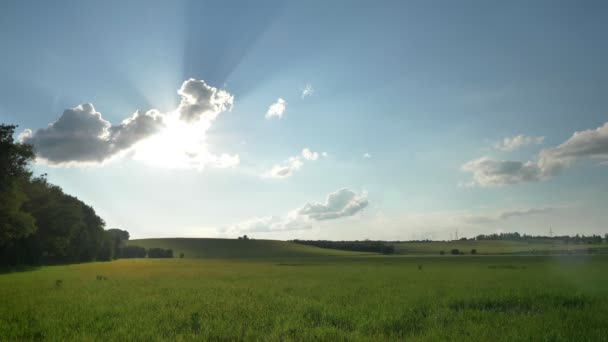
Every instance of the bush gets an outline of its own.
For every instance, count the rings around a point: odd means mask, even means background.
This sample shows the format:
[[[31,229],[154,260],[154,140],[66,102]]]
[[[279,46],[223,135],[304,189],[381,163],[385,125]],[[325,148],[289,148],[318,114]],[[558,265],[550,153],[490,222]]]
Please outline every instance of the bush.
[[[452,255],[459,255],[460,253],[459,249],[452,249],[451,252]]]
[[[120,254],[122,258],[145,258],[146,256],[146,249],[142,247],[138,246],[126,246],[121,248]]]
[[[440,255],[444,255],[446,253],[443,251],[444,250],[440,251]]]
[[[173,258],[173,253],[172,249],[152,248],[151,247],[148,251],[148,257],[151,258]]]
[[[472,249],[471,252],[471,254],[475,255],[476,253],[477,255],[477,250],[476,249]]]
[[[182,251],[179,256],[180,258],[184,258],[184,254]]]

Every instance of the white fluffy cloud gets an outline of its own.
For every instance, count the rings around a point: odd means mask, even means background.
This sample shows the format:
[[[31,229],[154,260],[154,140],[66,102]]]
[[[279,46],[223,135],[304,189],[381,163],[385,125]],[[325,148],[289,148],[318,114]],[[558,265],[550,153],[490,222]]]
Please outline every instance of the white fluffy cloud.
[[[304,148],[301,153],[301,156],[294,156],[289,158],[282,164],[278,165],[274,165],[269,172],[268,172],[263,175],[275,178],[285,178],[291,176],[296,171],[300,169],[304,164],[303,160],[308,161],[314,161],[319,159],[319,153],[311,151],[309,148]]]
[[[313,95],[315,91],[311,84],[307,84],[302,90],[301,97],[304,98]]]
[[[291,176],[294,172],[302,167],[303,163],[299,157],[290,157],[285,164],[281,165],[274,165],[270,172],[270,176],[274,178],[285,178]]]
[[[285,100],[281,98],[278,98],[278,99],[275,103],[271,104],[265,116],[266,119],[271,119],[275,117],[281,119],[286,109],[287,104]]]
[[[74,108],[65,110],[58,120],[48,125],[48,127],[34,132],[27,128],[20,136],[20,140],[24,143],[34,145],[38,160],[51,164],[90,163],[100,163],[123,151],[128,149],[140,141],[156,133],[164,127],[162,116],[157,111],[142,112],[138,111],[130,118],[125,120],[119,125],[113,126],[98,113],[92,104],[83,104]]]
[[[371,154],[366,152],[367,153],[365,153],[361,156],[365,159],[368,159],[372,157]]]
[[[189,79],[184,82],[178,91],[178,93],[182,98],[179,106],[177,110],[180,114],[180,119],[190,122],[199,120],[202,118],[209,120],[213,120],[222,112],[231,110],[234,102],[234,97],[225,90],[219,90],[206,84],[204,80]]]
[[[368,206],[367,193],[358,194],[347,188],[342,188],[335,192],[329,194],[324,203],[308,203],[297,212],[300,214],[314,220],[325,220],[354,215]]]
[[[261,233],[287,231],[305,230],[313,228],[313,222],[318,221],[337,219],[357,214],[368,206],[367,193],[362,193],[358,194],[346,188],[344,188],[329,194],[324,203],[309,203],[300,208],[293,210],[282,216],[267,216],[249,219],[234,225],[222,229],[223,233],[232,236],[239,234],[257,232]]]
[[[20,141],[34,145],[37,156],[37,161],[57,166],[70,165],[91,165],[100,164],[126,151],[133,151],[133,156],[137,159],[161,166],[203,168],[207,166],[220,167],[233,167],[240,162],[238,155],[221,154],[217,155],[210,152],[205,141],[205,134],[220,113],[232,109],[234,98],[228,92],[209,86],[202,80],[189,79],[183,83],[177,93],[182,97],[179,105],[173,112],[163,113],[156,110],[138,111],[117,125],[112,125],[102,117],[101,113],[97,112],[92,104],[82,104],[74,108],[65,110],[59,119],[45,128],[34,131],[27,129],[20,135]]]
[[[502,151],[513,151],[523,146],[533,144],[542,144],[545,137],[541,136],[537,137],[534,137],[522,135],[516,135],[518,136],[504,138],[502,141],[495,143],[494,147]]]
[[[473,179],[472,185],[489,186],[497,186],[543,180],[553,177],[576,161],[588,158],[608,158],[608,123],[594,129],[576,132],[567,140],[555,148],[545,149],[540,152],[535,160],[524,162],[516,161],[496,160],[484,157],[466,163],[461,167],[464,171],[472,173]]]
[[[319,153],[311,151],[310,149],[306,148],[304,148],[302,152],[302,157],[307,160],[317,160],[319,157]]]

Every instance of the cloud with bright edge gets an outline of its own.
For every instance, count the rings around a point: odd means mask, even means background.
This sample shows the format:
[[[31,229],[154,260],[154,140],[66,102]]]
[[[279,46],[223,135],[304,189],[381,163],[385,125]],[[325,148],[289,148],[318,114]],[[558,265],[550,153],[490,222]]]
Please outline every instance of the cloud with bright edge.
[[[283,99],[282,98],[278,98],[276,102],[270,105],[270,106],[265,116],[266,119],[278,118],[281,119],[286,109],[287,102]]]
[[[301,97],[304,98],[308,97],[314,94],[315,91],[311,84],[307,84],[302,90]]]
[[[249,219],[234,225],[226,227],[221,231],[225,234],[231,236],[244,233],[261,233],[312,229],[314,222],[337,219],[345,217],[353,216],[365,209],[368,205],[367,194],[364,192],[358,194],[347,188],[342,188],[328,195],[323,203],[308,203],[301,207],[290,211],[286,214],[282,216],[268,216]]]
[[[206,133],[220,113],[232,110],[234,97],[226,91],[208,85],[202,80],[189,79],[184,82],[178,91],[181,101],[174,111],[163,113],[157,110],[138,111],[116,126],[105,120],[92,104],[82,104],[74,108],[66,109],[57,121],[50,124],[45,128],[34,131],[27,129],[18,136],[21,142],[33,145],[35,149],[37,162],[53,166],[68,166],[99,165],[116,157],[129,153],[136,159],[153,165],[177,168],[191,168],[202,169],[206,167],[234,167],[240,163],[239,156],[224,153],[217,155],[209,151],[206,141]]]
[[[495,144],[494,147],[499,150],[507,152],[513,151],[517,149],[526,145],[530,145],[534,144],[538,145],[543,143],[545,138],[544,136],[540,136],[536,137],[521,135],[522,134],[512,137],[507,137],[500,141]]]
[[[473,180],[468,184],[486,187],[540,181],[550,179],[579,160],[591,159],[608,159],[608,122],[597,128],[575,132],[571,137],[557,147],[542,150],[534,160],[523,162],[519,161],[497,160],[487,157],[483,157],[467,162],[462,166],[462,170],[472,174]]]
[[[286,178],[292,175],[304,165],[304,161],[314,161],[319,159],[319,153],[312,151],[308,148],[304,148],[301,153],[301,156],[293,156],[288,158],[283,164],[275,165],[272,167],[270,171],[265,173],[264,176],[274,178]]]

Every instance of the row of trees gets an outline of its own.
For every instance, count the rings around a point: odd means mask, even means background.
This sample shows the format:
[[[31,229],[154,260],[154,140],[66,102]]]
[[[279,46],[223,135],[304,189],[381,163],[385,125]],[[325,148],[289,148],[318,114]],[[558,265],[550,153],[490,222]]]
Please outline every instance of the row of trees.
[[[358,241],[360,240],[352,241],[339,241],[317,240],[298,240],[296,239],[291,242],[307,245],[323,248],[363,252],[369,252],[387,254],[392,254],[396,251],[393,246],[382,241],[374,241],[368,240]]]
[[[67,194],[59,187],[48,182],[44,176],[34,177],[29,168],[29,163],[34,157],[32,146],[16,143],[13,138],[16,126],[0,124],[0,265],[85,262],[96,260],[109,260],[119,257],[121,243],[129,238],[128,232],[117,229],[104,230],[105,222],[95,213],[94,209],[77,198]]]
[[[521,241],[532,241],[547,240],[562,241],[568,244],[595,244],[608,243],[608,234],[604,234],[604,238],[600,235],[595,234],[586,236],[577,234],[573,236],[568,235],[554,236],[536,236],[524,234],[520,234],[517,232],[512,233],[488,234],[482,234],[470,239],[462,238],[465,240],[498,240]]]

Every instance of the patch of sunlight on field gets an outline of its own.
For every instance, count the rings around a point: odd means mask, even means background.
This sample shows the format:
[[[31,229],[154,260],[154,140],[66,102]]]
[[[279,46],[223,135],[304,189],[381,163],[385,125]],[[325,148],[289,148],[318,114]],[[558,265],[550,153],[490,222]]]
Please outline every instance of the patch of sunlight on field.
[[[367,341],[390,340],[420,340],[573,341],[577,340],[600,341],[608,339],[608,295],[608,256],[536,257],[510,256],[466,257],[360,257],[277,258],[272,260],[136,259],[99,263],[44,267],[31,271],[0,275],[0,335],[3,340],[51,339],[56,340],[192,340],[358,340]]]

